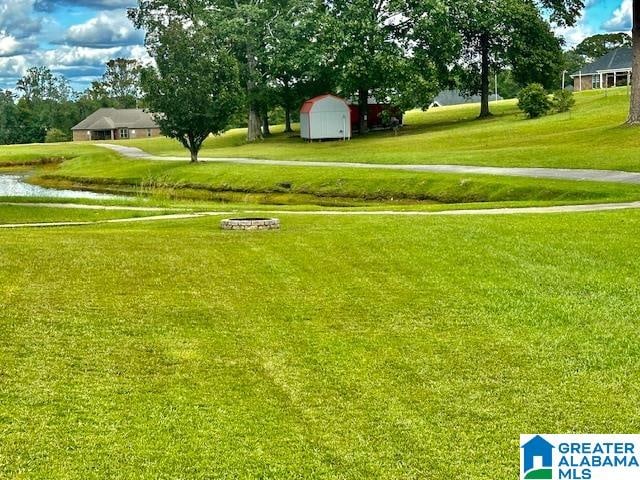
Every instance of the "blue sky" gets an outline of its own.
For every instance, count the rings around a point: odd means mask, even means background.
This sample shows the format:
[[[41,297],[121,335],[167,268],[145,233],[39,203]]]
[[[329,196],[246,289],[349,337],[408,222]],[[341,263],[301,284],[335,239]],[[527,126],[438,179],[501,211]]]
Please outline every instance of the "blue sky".
[[[31,66],[46,65],[57,73],[65,75],[76,89],[81,90],[103,73],[105,62],[119,56],[149,61],[143,46],[143,35],[134,29],[126,16],[126,9],[137,4],[136,0],[0,0],[0,88],[13,88],[17,79]],[[557,30],[566,40],[568,45],[574,45],[587,35],[607,31],[626,31],[630,30],[631,0],[589,0],[584,15],[575,27]]]

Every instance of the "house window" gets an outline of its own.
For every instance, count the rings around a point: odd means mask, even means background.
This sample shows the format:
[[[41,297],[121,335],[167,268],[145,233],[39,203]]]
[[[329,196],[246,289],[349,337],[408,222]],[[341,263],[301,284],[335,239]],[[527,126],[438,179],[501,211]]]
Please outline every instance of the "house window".
[[[129,138],[129,133],[128,129],[124,128],[122,129],[120,129],[120,138],[125,139]]]
[[[600,88],[600,76],[599,74],[596,74],[592,75],[592,88],[596,89],[599,88]]]
[[[151,137],[152,135],[152,131],[151,129],[147,129],[147,137]]]

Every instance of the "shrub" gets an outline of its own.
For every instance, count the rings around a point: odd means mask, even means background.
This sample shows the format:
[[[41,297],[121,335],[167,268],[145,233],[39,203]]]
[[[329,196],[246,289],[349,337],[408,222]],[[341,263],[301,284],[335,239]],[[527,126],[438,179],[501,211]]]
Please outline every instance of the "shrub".
[[[536,118],[548,113],[552,106],[547,93],[542,85],[537,83],[532,83],[523,88],[518,95],[518,107],[530,118]]]
[[[569,111],[575,104],[575,100],[571,91],[567,90],[559,90],[554,92],[552,102],[554,110],[559,113]]]
[[[52,128],[47,131],[45,138],[45,143],[50,143],[65,142],[70,140],[70,136],[58,128]]]

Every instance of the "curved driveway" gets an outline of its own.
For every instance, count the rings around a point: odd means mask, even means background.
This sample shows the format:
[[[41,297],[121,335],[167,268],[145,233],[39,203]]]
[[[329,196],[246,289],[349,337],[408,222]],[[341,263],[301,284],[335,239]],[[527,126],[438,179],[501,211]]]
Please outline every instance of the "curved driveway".
[[[380,164],[358,163],[353,162],[272,160],[267,160],[247,158],[224,158],[202,157],[200,161],[207,162],[258,165],[285,166],[324,167],[396,170],[423,172],[491,175],[554,179],[563,180],[611,182],[633,184],[640,184],[640,172],[633,172],[609,170],[552,168],[500,167],[457,165],[393,164]],[[188,161],[187,157],[151,155],[138,148],[111,144],[94,144],[97,146],[110,149],[128,158],[169,161]]]

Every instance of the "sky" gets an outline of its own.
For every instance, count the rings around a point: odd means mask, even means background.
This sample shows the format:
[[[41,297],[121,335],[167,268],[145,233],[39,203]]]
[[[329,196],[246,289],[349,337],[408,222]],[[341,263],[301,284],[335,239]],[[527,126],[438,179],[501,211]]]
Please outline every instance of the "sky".
[[[127,7],[136,6],[136,0],[0,0],[0,89],[13,89],[17,80],[32,66],[47,66],[56,73],[64,75],[76,90],[82,90],[103,74],[105,64],[109,59],[121,57],[149,60],[143,45],[144,38],[143,33],[134,29],[126,14]],[[589,35],[610,31],[630,31],[632,0],[587,0],[587,6],[582,17],[574,27],[557,30],[565,39],[568,46],[573,46]]]

